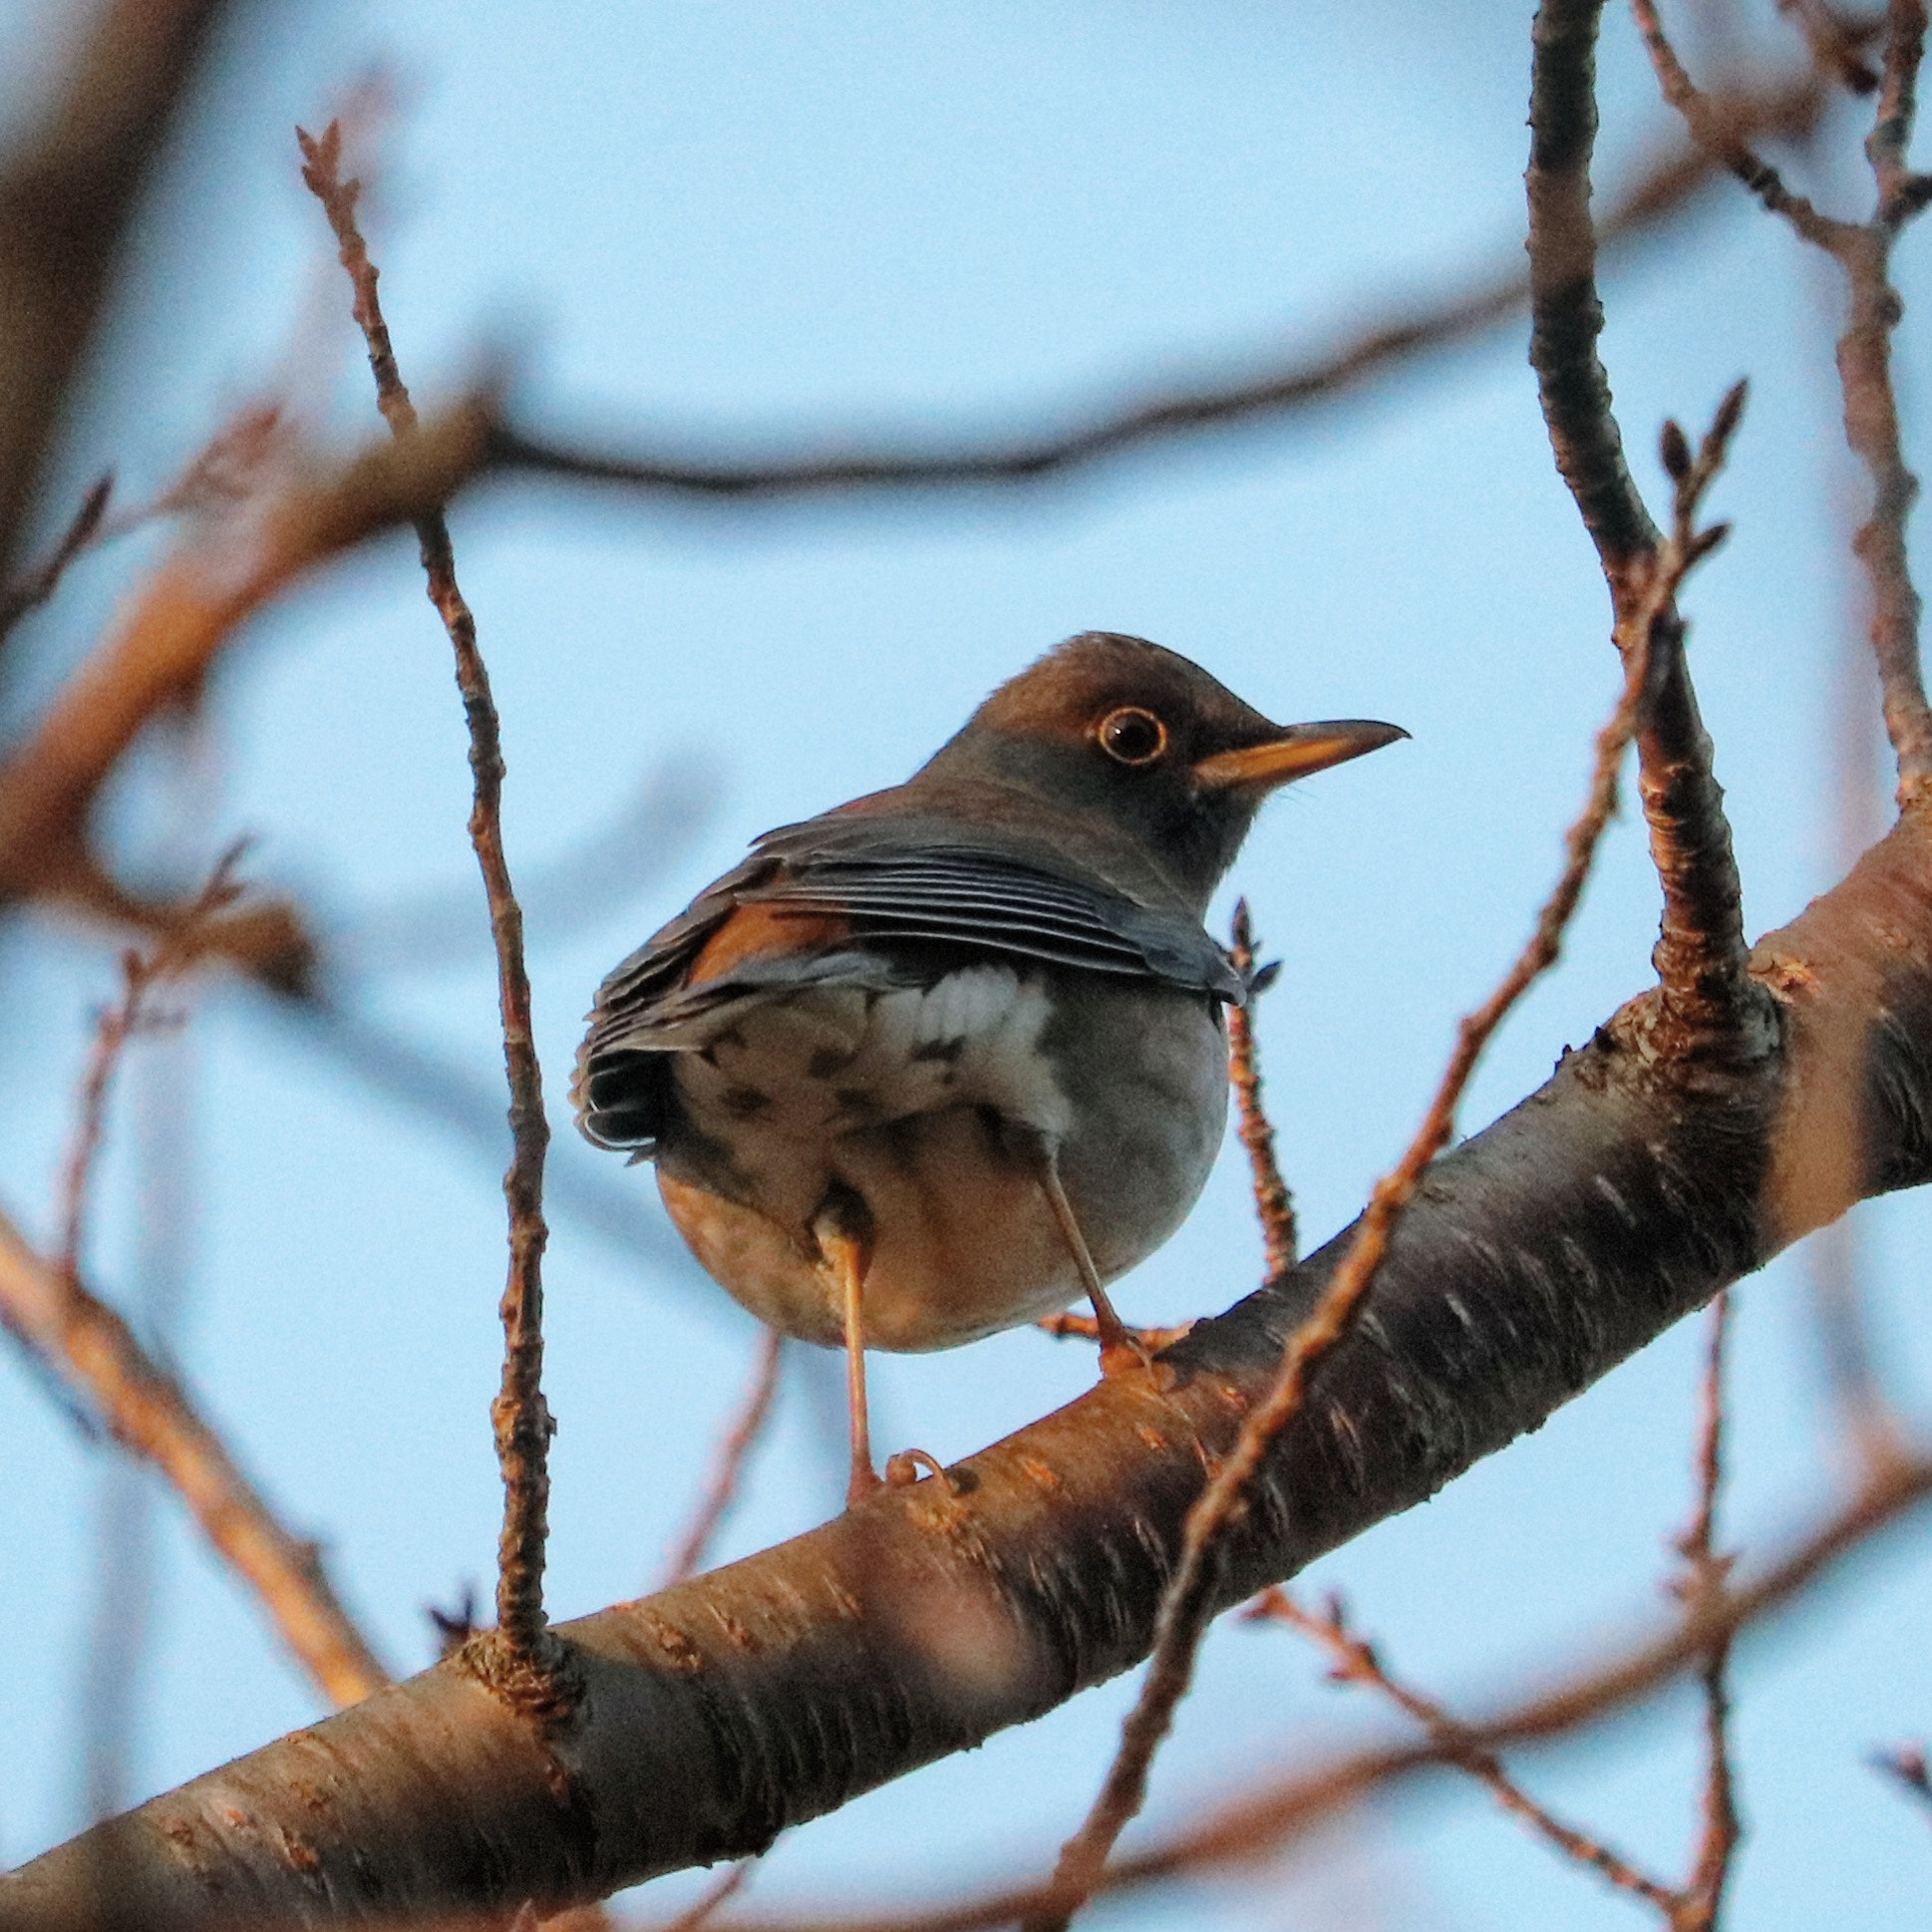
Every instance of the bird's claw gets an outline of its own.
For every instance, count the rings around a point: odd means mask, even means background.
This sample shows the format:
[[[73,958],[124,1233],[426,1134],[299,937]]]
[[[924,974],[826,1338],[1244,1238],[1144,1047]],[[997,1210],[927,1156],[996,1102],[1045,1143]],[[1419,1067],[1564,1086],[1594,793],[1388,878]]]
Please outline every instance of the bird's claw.
[[[900,1451],[888,1457],[885,1467],[885,1483],[894,1487],[909,1486],[919,1481],[922,1471],[945,1481],[945,1470],[935,1457],[921,1449],[913,1449]]]
[[[1154,1373],[1155,1363],[1153,1352],[1135,1331],[1123,1329],[1120,1334],[1104,1343],[1099,1354],[1102,1377],[1108,1379],[1137,1371]]]

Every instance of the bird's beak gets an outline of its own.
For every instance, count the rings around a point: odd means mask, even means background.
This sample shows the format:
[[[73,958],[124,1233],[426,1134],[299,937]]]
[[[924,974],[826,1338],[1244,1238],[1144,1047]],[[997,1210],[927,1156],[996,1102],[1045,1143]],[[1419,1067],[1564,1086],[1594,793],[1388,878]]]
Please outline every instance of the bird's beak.
[[[1193,769],[1196,779],[1209,788],[1263,792],[1359,757],[1411,735],[1401,728],[1376,721],[1340,720],[1285,727],[1278,737],[1246,748],[1215,754],[1198,762]]]

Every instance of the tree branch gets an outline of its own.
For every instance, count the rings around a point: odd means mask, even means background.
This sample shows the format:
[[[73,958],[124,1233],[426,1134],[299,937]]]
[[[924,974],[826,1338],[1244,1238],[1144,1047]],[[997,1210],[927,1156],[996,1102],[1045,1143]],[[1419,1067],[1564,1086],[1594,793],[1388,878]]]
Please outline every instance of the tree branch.
[[[221,0],[114,0],[96,9],[92,28],[62,92],[33,141],[0,166],[0,365],[8,372],[0,390],[0,578],[11,577],[18,565],[22,535],[56,436],[70,381],[92,336],[150,164],[189,93],[202,50],[223,10]]]
[[[1504,1809],[1570,1860],[1595,1872],[1609,1884],[1659,1909],[1668,1924],[1681,1896],[1613,1848],[1553,1815],[1511,1776],[1495,1752],[1469,1744],[1465,1727],[1439,1704],[1391,1676],[1374,1646],[1350,1628],[1341,1599],[1333,1597],[1322,1615],[1307,1611],[1279,1587],[1264,1593],[1247,1615],[1257,1620],[1281,1622],[1314,1640],[1331,1658],[1331,1679],[1375,1689],[1422,1726],[1444,1762],[1465,1771],[1486,1787]]]
[[[157,1467],[176,1489],[220,1558],[248,1584],[287,1645],[325,1696],[340,1707],[367,1698],[391,1680],[331,1589],[317,1547],[285,1530],[177,1383],[148,1357],[120,1315],[86,1289],[78,1276],[43,1262],[7,1217],[0,1214],[0,1302],[8,1326],[59,1372],[71,1388],[89,1400],[119,1444]]]
[[[1532,333],[1530,355],[1538,380],[1553,453],[1598,551],[1614,595],[1621,597],[1630,572],[1654,553],[1661,538],[1626,468],[1606,374],[1595,350],[1604,318],[1595,282],[1599,241],[1590,213],[1590,163],[1596,132],[1595,43],[1603,0],[1542,0],[1533,29],[1530,161],[1527,172]]]
[[[1743,1833],[1736,1802],[1729,1730],[1731,1710],[1728,1673],[1734,1633],[1727,1632],[1714,1637],[1696,1669],[1703,1701],[1706,1771],[1700,1838],[1693,1866],[1672,1921],[1672,1932],[1713,1932],[1719,1922],[1734,1855]],[[1677,1544],[1686,1569],[1675,1590],[1694,1617],[1722,1600],[1733,1559],[1717,1550],[1715,1539],[1716,1510],[1722,1481],[1725,1411],[1724,1383],[1730,1304],[1729,1291],[1716,1297],[1711,1309],[1697,1455],[1698,1494],[1692,1522]]]
[[[30,737],[0,764],[0,901],[29,896],[67,897],[148,923],[159,915],[106,882],[88,847],[89,816],[101,788],[148,722],[193,691],[244,621],[304,572],[446,499],[478,468],[488,405],[472,399],[441,418],[406,448],[376,448],[340,467],[297,477],[267,505],[249,537],[186,543],[151,578],[128,615],[77,671],[38,720]]]
[[[548,1239],[542,1206],[543,1170],[548,1141],[523,945],[523,920],[510,877],[501,831],[500,799],[504,773],[500,729],[473,613],[460,589],[447,519],[437,507],[416,519],[429,595],[450,636],[470,739],[475,792],[469,829],[484,884],[495,954],[513,1151],[503,1184],[508,1213],[509,1262],[500,1307],[505,1349],[500,1389],[490,1411],[504,1490],[497,1593],[497,1629],[467,1645],[462,1656],[512,1704],[547,1725],[562,1720],[578,1694],[561,1651],[549,1636],[542,1596],[549,1488],[548,1448],[555,1426],[542,1392],[542,1255]],[[423,433],[395,357],[378,294],[378,274],[355,220],[360,181],[340,178],[341,126],[333,121],[319,142],[298,129],[304,181],[324,207],[355,293],[353,315],[366,340],[380,410],[401,448],[413,449]]]
[[[1932,707],[1927,704],[1920,655],[1921,602],[1909,572],[1905,527],[1920,484],[1904,459],[1891,362],[1891,337],[1904,309],[1890,278],[1890,257],[1899,231],[1932,200],[1932,177],[1912,175],[1906,164],[1927,21],[1923,0],[1890,0],[1883,76],[1866,154],[1876,183],[1873,213],[1863,224],[1829,216],[1788,191],[1739,131],[1725,128],[1678,58],[1653,0],[1631,1],[1665,99],[1680,110],[1699,145],[1739,175],[1769,209],[1835,261],[1846,279],[1847,319],[1836,353],[1847,444],[1867,472],[1872,491],[1871,512],[1853,536],[1853,549],[1864,568],[1871,596],[1870,636],[1879,672],[1885,723],[1898,763],[1900,809],[1932,799]]]
[[[1247,986],[1247,1001],[1228,1010],[1231,1079],[1237,1101],[1238,1134],[1248,1155],[1257,1216],[1263,1233],[1265,1280],[1278,1280],[1298,1258],[1299,1238],[1292,1196],[1280,1171],[1275,1151],[1274,1132],[1263,1103],[1257,1046],[1254,1035],[1254,1004],[1276,975],[1279,963],[1256,970],[1254,940],[1246,899],[1241,899],[1235,908],[1230,959]]]
[[[922,449],[904,444],[867,448],[848,435],[832,432],[798,439],[798,452],[736,463],[633,447],[592,448],[506,426],[493,433],[489,457],[492,469],[669,497],[725,502],[855,492],[927,492],[1023,485],[1059,479],[1120,457],[1162,451],[1173,441],[1294,415],[1349,396],[1418,361],[1482,337],[1531,301],[1532,276],[1510,263],[1474,279],[1446,299],[1413,302],[1393,315],[1347,330],[1335,346],[1233,381],[1133,394],[1127,401],[1074,409],[1075,427],[1061,432]],[[1646,240],[1690,207],[1715,166],[1696,147],[1664,153],[1637,171],[1603,222],[1602,242],[1622,248]],[[1820,88],[1808,81],[1735,103],[1736,122],[1747,132],[1800,133],[1811,126],[1821,102]]]
[[[1604,0],[1541,0],[1532,33],[1531,158],[1526,176],[1533,303],[1530,356],[1553,454],[1595,546],[1611,592],[1615,639],[1627,665],[1642,660],[1647,681],[1638,728],[1640,787],[1665,908],[1657,950],[1663,1029],[1650,1050],[1678,1058],[1766,1051],[1769,1009],[1746,977],[1741,883],[1685,653],[1676,595],[1689,571],[1723,536],[1694,528],[1701,497],[1720,467],[1743,402],[1742,385],[1729,394],[1695,459],[1675,425],[1666,426],[1666,456],[1677,487],[1673,527],[1668,537],[1653,522],[1626,466],[1608,380],[1595,348],[1603,319],[1595,278],[1597,242],[1590,209],[1590,166],[1596,129],[1595,44]]]

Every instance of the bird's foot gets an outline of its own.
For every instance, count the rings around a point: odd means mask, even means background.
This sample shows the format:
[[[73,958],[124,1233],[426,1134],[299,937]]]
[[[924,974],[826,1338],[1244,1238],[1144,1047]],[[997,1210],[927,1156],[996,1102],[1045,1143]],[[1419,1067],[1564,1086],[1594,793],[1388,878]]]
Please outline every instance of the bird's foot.
[[[885,1467],[885,1483],[894,1487],[908,1486],[918,1482],[923,1471],[946,1482],[946,1472],[936,1458],[922,1449],[913,1449],[899,1451],[888,1458]]]
[[[1123,1326],[1117,1334],[1104,1339],[1100,1351],[1100,1365],[1103,1380],[1139,1371],[1155,1373],[1155,1361],[1153,1352],[1139,1332]]]
[[[940,1478],[949,1490],[955,1486],[938,1460],[927,1451],[915,1449],[899,1451],[886,1459],[883,1477],[868,1465],[854,1462],[848,1484],[847,1499],[848,1509],[865,1501],[883,1489],[911,1486],[927,1474]]]

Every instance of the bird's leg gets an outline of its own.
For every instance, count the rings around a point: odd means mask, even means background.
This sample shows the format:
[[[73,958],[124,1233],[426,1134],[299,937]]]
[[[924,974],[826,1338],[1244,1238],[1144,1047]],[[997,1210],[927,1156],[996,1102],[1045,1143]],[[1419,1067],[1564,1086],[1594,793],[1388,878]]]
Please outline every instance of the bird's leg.
[[[1152,1370],[1152,1355],[1120,1318],[1108,1296],[1086,1240],[1060,1178],[1055,1152],[1044,1140],[1040,1143],[1038,1173],[1040,1184],[1074,1260],[1095,1311],[1103,1376],[1112,1376],[1138,1368]]]
[[[828,1210],[822,1213],[814,1230],[824,1262],[837,1286],[846,1358],[851,1461],[847,1506],[858,1503],[882,1485],[871,1456],[864,1351],[862,1297],[864,1279],[870,1260],[870,1239],[849,1226],[850,1217]]]
[[[872,1257],[872,1234],[869,1214],[857,1196],[841,1189],[821,1208],[812,1228],[821,1256],[837,1287],[846,1358],[851,1456],[847,1501],[849,1508],[884,1486],[901,1486],[917,1481],[922,1468],[936,1475],[944,1474],[938,1461],[922,1449],[904,1450],[888,1458],[883,1481],[875,1469],[871,1453],[863,1327],[863,1287]]]

